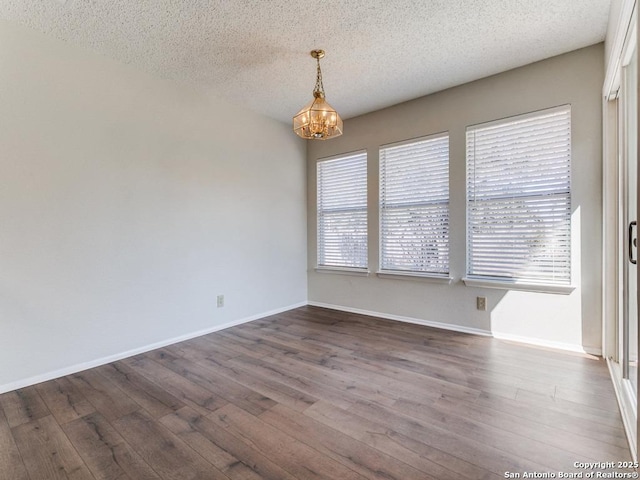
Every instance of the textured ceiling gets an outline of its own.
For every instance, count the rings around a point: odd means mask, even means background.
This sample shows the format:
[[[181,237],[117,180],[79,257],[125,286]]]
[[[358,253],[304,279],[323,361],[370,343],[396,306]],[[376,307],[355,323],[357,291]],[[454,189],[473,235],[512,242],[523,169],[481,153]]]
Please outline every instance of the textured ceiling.
[[[55,37],[132,65],[161,77],[203,87],[212,94],[286,122],[311,98],[315,80],[315,60],[309,56],[310,49],[323,48],[328,53],[321,63],[327,99],[345,118],[351,117],[596,43],[604,39],[611,0],[331,0],[327,1],[287,0],[220,1],[212,0],[0,0],[0,18],[20,23]]]

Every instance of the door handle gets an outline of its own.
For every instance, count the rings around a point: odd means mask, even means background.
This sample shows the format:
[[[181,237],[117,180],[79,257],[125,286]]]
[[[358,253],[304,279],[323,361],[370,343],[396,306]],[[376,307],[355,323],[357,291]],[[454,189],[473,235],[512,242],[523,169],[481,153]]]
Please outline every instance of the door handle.
[[[633,265],[637,264],[637,260],[633,258],[633,249],[634,245],[633,238],[633,227],[637,225],[637,221],[633,221],[629,223],[628,230],[628,251],[629,259],[630,263],[635,264]]]

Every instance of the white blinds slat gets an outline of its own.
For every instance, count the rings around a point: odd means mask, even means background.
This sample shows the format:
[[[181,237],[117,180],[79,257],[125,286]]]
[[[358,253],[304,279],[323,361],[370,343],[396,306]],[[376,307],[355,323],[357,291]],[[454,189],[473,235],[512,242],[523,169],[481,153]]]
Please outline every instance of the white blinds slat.
[[[519,117],[467,128],[467,274],[471,277],[505,278],[561,285],[569,285],[571,280],[571,184],[570,173],[571,151],[571,113],[569,105]]]
[[[449,271],[449,141],[448,134],[439,134],[400,145],[382,146],[380,150],[380,262],[381,270],[392,271],[402,271],[446,275]]]
[[[359,152],[338,158],[318,161],[317,168],[318,249],[317,256],[318,266],[350,267],[366,269],[368,253],[367,246],[367,161],[366,152]]]

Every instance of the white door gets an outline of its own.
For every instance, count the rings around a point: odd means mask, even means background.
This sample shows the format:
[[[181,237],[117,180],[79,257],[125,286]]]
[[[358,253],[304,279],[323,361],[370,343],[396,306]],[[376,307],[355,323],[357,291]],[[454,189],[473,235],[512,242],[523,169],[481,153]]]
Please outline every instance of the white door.
[[[637,439],[638,357],[638,313],[637,290],[638,229],[637,220],[637,182],[638,164],[637,160],[638,122],[638,93],[637,50],[633,41],[628,47],[622,67],[620,87],[617,100],[618,116],[619,198],[618,234],[619,242],[618,257],[619,275],[619,305],[617,319],[617,349],[615,361],[614,380],[618,382],[622,413],[631,438]]]
[[[622,236],[624,241],[623,255],[624,259],[623,266],[623,317],[621,337],[623,377],[629,383],[628,387],[636,405],[638,374],[638,318],[637,285],[638,232],[637,219],[637,164],[638,92],[637,49],[634,48],[629,62],[623,69],[622,102],[624,119],[621,127],[624,143],[622,150],[622,160],[623,200],[622,211],[624,220],[623,225],[626,230]]]

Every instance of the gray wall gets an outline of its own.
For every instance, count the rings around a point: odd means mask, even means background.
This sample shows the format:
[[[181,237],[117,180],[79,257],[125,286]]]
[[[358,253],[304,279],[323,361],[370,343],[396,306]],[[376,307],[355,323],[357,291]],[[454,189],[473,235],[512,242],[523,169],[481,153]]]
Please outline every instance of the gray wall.
[[[10,23],[0,22],[0,261],[0,392],[185,336],[306,302],[306,187],[305,145],[288,126],[207,97],[190,86],[162,81],[126,66]],[[225,308],[216,308],[217,294],[225,294]]]
[[[362,311],[427,323],[441,323],[457,329],[473,329],[491,332],[499,336],[566,348],[599,352],[601,345],[601,91],[603,80],[603,45],[599,44],[346,121],[343,136],[326,142],[310,142],[308,149],[308,278],[310,302],[356,311]],[[565,295],[466,287],[461,280],[465,273],[465,130],[466,126],[568,103],[572,105],[572,122],[573,282],[577,288],[569,295]],[[450,137],[450,248],[452,285],[433,284],[423,280],[379,278],[375,273],[378,267],[378,149],[380,145],[448,130]],[[367,277],[316,273],[316,161],[321,158],[361,149],[367,149],[369,162],[369,265],[372,273]],[[475,297],[479,295],[488,297],[488,312],[476,310]]]

